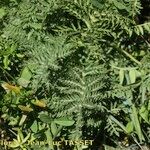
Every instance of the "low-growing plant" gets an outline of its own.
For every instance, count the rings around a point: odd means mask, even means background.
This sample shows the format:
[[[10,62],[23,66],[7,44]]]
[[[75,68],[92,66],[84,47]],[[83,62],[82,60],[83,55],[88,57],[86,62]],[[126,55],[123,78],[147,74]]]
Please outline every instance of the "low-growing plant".
[[[149,41],[150,23],[137,21],[139,20],[142,8],[142,1],[138,0],[120,0],[122,1],[114,0],[43,0],[17,0],[9,1],[4,2],[0,1],[0,20],[1,24],[0,39],[0,68],[4,73],[0,75],[1,79],[1,99],[0,103],[1,127],[4,132],[2,137],[9,140],[15,139],[9,146],[18,149],[37,149],[37,147],[31,147],[26,143],[36,141],[43,141],[47,144],[38,148],[45,149],[72,149],[76,150],[89,149],[97,149],[101,147],[108,149],[113,147],[118,148],[122,146],[123,148],[135,145],[142,149],[143,145],[148,145],[150,142],[150,93],[150,45]],[[94,140],[93,145],[88,147],[84,147],[80,145],[65,147],[58,146],[54,147],[52,142],[56,139],[60,139],[83,140],[90,139]]]

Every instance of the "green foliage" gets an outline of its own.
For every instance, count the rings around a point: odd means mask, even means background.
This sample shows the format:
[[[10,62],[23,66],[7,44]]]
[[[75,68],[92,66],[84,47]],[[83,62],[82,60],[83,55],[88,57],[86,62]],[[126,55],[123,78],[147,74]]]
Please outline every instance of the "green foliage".
[[[0,114],[4,124],[1,128],[6,132],[4,136],[8,136],[10,140],[15,139],[11,146],[15,148],[28,149],[27,142],[38,141],[48,142],[44,149],[54,149],[52,142],[61,138],[78,140],[91,138],[96,140],[101,140],[105,145],[111,140],[111,145],[123,143],[125,138],[127,138],[129,147],[135,144],[139,146],[150,142],[150,130],[149,126],[150,122],[150,93],[150,45],[149,41],[150,23],[146,22],[139,24],[138,17],[143,9],[140,0],[65,0],[9,0],[5,1],[0,1],[0,67],[2,73],[0,77],[2,85],[0,93],[1,98],[0,105]],[[80,150],[84,149],[81,145],[68,148]],[[92,148],[97,148],[94,144]],[[63,147],[65,150],[69,147]]]

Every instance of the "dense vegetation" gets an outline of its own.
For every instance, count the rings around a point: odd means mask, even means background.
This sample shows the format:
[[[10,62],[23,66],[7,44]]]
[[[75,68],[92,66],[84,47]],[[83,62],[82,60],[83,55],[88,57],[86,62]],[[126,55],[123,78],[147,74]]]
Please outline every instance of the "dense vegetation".
[[[116,149],[138,149],[147,150],[150,143],[150,35],[149,11],[150,5],[150,0],[111,0],[0,0],[0,71],[1,69],[0,80],[1,84],[0,91],[0,126],[1,140],[14,141],[7,145],[1,145],[1,149],[32,150],[38,149],[43,150],[55,149],[74,150],[92,149],[95,150],[102,149],[107,150]],[[62,144],[57,146],[52,144],[53,141],[68,140],[94,140],[93,145],[68,145]],[[43,141],[47,144],[43,146],[31,145],[35,141]]]

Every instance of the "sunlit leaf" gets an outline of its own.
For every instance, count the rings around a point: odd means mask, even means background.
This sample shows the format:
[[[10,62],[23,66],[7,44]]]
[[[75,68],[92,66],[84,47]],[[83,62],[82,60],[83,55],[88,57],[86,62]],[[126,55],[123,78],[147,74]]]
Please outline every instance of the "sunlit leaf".
[[[38,124],[36,120],[35,120],[30,128],[31,128],[31,129],[35,134],[38,130]]]
[[[20,146],[20,143],[15,139],[7,146],[14,148],[16,148]]]
[[[56,137],[56,135],[58,131],[56,124],[53,122],[51,124],[51,131],[54,137],[55,135]]]
[[[148,119],[150,111],[149,113],[148,109],[149,108],[147,108],[143,105],[139,111],[140,116],[148,123],[150,124],[149,119]]]
[[[42,24],[40,23],[30,23],[30,27],[31,27],[37,30],[38,29],[42,29]]]
[[[122,69],[120,69],[119,74],[120,84],[122,84],[124,80],[124,70]]]
[[[76,122],[73,120],[67,118],[67,117],[64,117],[56,119],[55,118],[54,122],[59,125],[66,126],[71,126]]]
[[[54,149],[53,144],[53,140],[52,135],[50,131],[50,129],[48,129],[45,131],[46,139],[47,137],[47,142],[49,146],[49,148],[53,150]]]
[[[35,105],[43,108],[46,107],[46,104],[44,100],[32,100],[31,102]]]
[[[6,57],[5,55],[3,59],[4,69],[10,70],[9,66],[10,62],[8,54]]]
[[[132,70],[129,70],[129,74],[130,80],[131,83],[135,83],[136,79],[136,73],[134,69],[130,69]]]
[[[50,124],[52,120],[49,116],[45,114],[41,114],[39,117],[42,122]]]
[[[114,4],[118,9],[123,10],[123,9],[128,10],[128,8],[122,3],[116,0],[114,0]]]
[[[34,110],[29,106],[18,105],[18,109],[19,107],[22,111],[26,112],[30,112]]]
[[[128,133],[134,132],[133,131],[134,127],[132,121],[130,122],[128,122],[126,126],[126,129]]]
[[[10,120],[11,121],[7,124],[12,126],[17,125],[18,121],[18,120],[17,116],[16,118],[11,117],[13,118],[9,118]]]
[[[6,14],[6,13],[5,9],[1,8],[0,9],[0,19],[2,19]]]
[[[27,87],[30,82],[30,80],[32,76],[32,74],[28,68],[29,67],[26,67],[22,70],[20,78],[18,80],[18,84],[24,87]]]
[[[131,118],[135,129],[140,141],[144,140],[144,138],[141,128],[140,120],[139,119],[137,109],[135,106],[135,105],[132,104],[132,109]]]
[[[12,85],[11,85],[7,83],[2,83],[1,86],[5,89],[7,93],[11,91],[15,92],[16,93],[20,93],[20,89],[22,88]]]
[[[26,137],[22,140],[22,144],[26,142],[27,142],[28,138],[29,139],[31,135],[29,132]]]
[[[27,117],[28,116],[23,114],[20,120],[19,125],[20,126],[24,123]]]

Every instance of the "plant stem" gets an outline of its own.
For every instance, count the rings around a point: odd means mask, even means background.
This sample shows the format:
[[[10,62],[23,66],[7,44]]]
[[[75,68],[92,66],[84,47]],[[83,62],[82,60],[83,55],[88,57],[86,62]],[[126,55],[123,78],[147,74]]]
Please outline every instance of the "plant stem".
[[[0,66],[1,69],[11,78],[16,81],[14,77],[7,72],[4,68]]]
[[[131,55],[127,52],[123,50],[120,50],[133,61],[139,65],[141,65],[141,62],[136,59]]]

